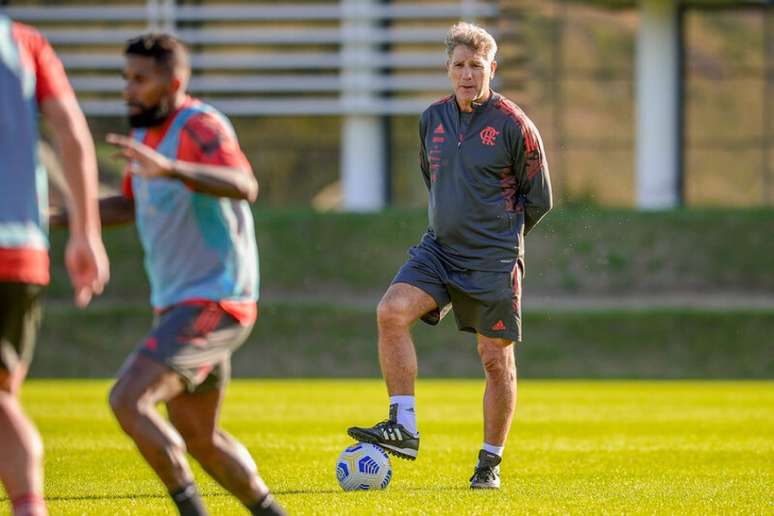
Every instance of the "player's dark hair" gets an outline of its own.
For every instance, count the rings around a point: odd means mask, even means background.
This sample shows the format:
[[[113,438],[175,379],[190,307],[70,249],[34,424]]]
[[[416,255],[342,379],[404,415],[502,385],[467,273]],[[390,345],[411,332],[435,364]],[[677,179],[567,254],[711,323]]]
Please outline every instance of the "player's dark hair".
[[[162,33],[147,33],[128,40],[124,53],[127,57],[131,55],[149,57],[153,58],[156,64],[172,75],[175,70],[179,70],[187,75],[190,69],[188,51],[185,45],[179,40],[170,34]]]

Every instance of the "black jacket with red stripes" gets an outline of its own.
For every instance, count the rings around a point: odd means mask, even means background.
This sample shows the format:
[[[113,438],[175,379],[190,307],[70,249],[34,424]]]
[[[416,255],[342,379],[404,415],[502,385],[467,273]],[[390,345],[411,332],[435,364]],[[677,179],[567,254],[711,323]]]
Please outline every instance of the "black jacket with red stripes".
[[[420,122],[420,166],[429,194],[429,226],[421,245],[433,248],[442,259],[452,266],[463,269],[491,271],[510,271],[524,254],[524,237],[552,207],[552,198],[549,171],[541,138],[536,127],[518,106],[498,93],[492,92],[488,100],[480,104],[475,104],[472,116],[464,123],[457,103],[453,95],[434,103],[422,114]]]

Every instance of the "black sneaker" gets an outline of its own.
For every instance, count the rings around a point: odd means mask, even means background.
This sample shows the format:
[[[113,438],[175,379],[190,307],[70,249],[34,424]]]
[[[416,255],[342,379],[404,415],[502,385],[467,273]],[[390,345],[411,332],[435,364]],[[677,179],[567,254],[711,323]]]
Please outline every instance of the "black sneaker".
[[[479,451],[478,460],[478,464],[475,469],[473,475],[470,479],[470,489],[500,489],[500,484],[499,465],[502,459],[498,455],[482,450]]]
[[[412,460],[416,459],[419,447],[419,436],[411,433],[404,426],[397,423],[397,404],[390,405],[390,418],[377,424],[372,427],[367,428],[361,427],[350,427],[347,431],[348,435],[357,441],[374,444],[382,447],[389,453],[401,458]]]

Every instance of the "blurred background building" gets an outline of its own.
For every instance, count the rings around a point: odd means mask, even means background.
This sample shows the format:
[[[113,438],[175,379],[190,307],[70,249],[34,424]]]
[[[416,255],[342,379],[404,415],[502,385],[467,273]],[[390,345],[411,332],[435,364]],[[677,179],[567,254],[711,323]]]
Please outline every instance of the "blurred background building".
[[[417,167],[417,118],[430,102],[449,93],[442,39],[449,26],[460,19],[478,22],[495,34],[500,46],[495,88],[518,102],[538,125],[545,141],[558,206],[529,237],[524,301],[527,344],[519,351],[525,377],[772,378],[771,339],[774,326],[773,222],[774,8],[772,1],[456,0],[309,0],[288,2],[233,0],[12,0],[7,9],[14,18],[37,26],[49,37],[65,63],[97,141],[103,189],[118,189],[123,170],[104,140],[105,132],[128,131],[121,99],[122,47],[128,38],[148,30],[172,30],[190,45],[193,59],[192,91],[229,113],[261,184],[261,198],[253,207],[261,257],[261,320],[234,365],[238,376],[378,376],[374,311],[378,300],[426,226],[426,190]],[[52,285],[33,376],[111,376],[150,322],[141,250],[133,226],[104,231],[112,269],[112,282],[93,308],[82,313],[71,306],[71,291],[61,262],[66,232],[52,231]],[[448,318],[437,328],[415,327],[424,376],[481,376],[468,338]],[[372,211],[386,205],[395,208],[372,214],[322,213],[316,210]]]
[[[496,88],[518,102],[538,125],[545,141],[559,203],[652,208],[678,206],[754,206],[774,204],[774,8],[771,1],[623,1],[469,0],[449,1],[361,0],[276,2],[259,0],[13,0],[8,9],[12,17],[40,27],[63,58],[99,142],[103,132],[126,129],[120,95],[121,45],[130,37],[148,29],[174,31],[192,47],[194,74],[191,90],[233,116],[244,148],[263,184],[263,201],[268,206],[307,205],[368,211],[388,205],[415,206],[424,204],[425,192],[416,169],[416,117],[428,103],[448,92],[442,42],[446,27],[460,19],[481,23],[495,35],[500,45]],[[120,173],[101,148],[103,177],[114,183]]]

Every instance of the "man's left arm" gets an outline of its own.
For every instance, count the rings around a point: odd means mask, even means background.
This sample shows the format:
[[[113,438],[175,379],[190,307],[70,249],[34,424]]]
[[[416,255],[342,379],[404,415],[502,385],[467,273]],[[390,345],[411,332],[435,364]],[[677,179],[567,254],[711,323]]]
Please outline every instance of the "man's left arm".
[[[109,279],[109,261],[102,242],[100,216],[96,200],[98,193],[98,173],[93,141],[86,121],[67,78],[63,65],[46,39],[36,30],[20,24],[14,24],[13,32],[26,47],[25,59],[30,59],[36,75],[35,93],[40,111],[52,132],[60,151],[64,178],[67,186],[68,202],[72,215],[67,221],[70,231],[65,251],[65,264],[74,289],[76,305],[85,307],[95,295],[100,294]]]
[[[552,193],[549,170],[541,137],[537,129],[527,117],[521,125],[521,138],[519,138],[517,157],[514,166],[514,172],[518,180],[518,202],[523,205],[525,216],[525,235],[532,229],[553,206]]]
[[[252,203],[257,199],[258,191],[258,184],[251,169],[243,169],[221,166],[203,164],[178,160],[174,160],[170,167],[167,177],[179,179],[187,185],[194,191],[214,196],[245,200]]]

